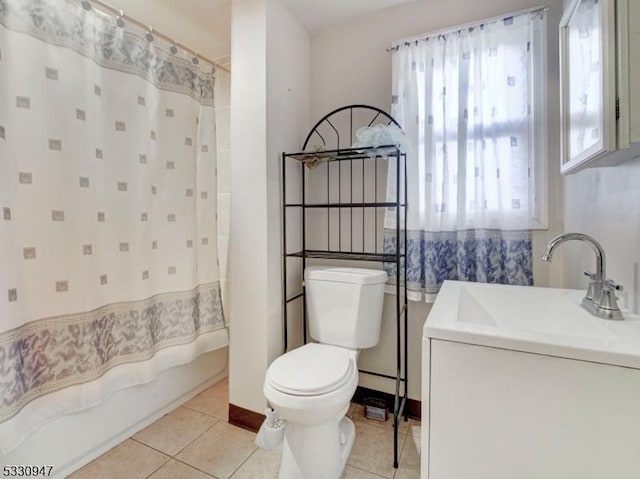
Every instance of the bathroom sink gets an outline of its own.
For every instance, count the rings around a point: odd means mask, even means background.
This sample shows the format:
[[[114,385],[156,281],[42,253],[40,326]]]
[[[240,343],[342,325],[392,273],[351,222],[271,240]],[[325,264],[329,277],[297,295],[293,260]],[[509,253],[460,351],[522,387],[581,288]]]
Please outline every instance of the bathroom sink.
[[[459,299],[458,321],[466,323],[490,326],[498,328],[518,330],[526,332],[573,337],[597,340],[612,340],[617,337],[608,330],[602,320],[591,315],[579,305],[584,293],[570,290],[562,290],[546,288],[506,288],[461,287]]]
[[[430,479],[540,479],[598,479],[602,478],[635,479],[639,477],[640,459],[637,450],[640,415],[637,410],[640,393],[640,318],[624,310],[624,321],[601,319],[581,307],[584,291],[561,289],[445,281],[425,323],[422,345],[422,391],[423,429],[429,431],[421,439],[421,462]],[[496,451],[500,452],[500,460],[495,462]]]
[[[585,291],[577,290],[488,284],[453,281],[446,281],[441,289],[424,326],[424,337],[514,350],[629,367],[640,368],[640,317],[624,311],[625,321],[607,321],[594,316],[580,306]]]

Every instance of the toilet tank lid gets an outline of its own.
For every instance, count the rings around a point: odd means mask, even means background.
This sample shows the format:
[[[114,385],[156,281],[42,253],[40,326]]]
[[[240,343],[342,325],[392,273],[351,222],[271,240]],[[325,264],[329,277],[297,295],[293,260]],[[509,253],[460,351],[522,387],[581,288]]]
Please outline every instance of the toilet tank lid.
[[[374,284],[385,283],[387,279],[387,274],[385,271],[372,269],[322,266],[310,266],[305,269],[305,280],[320,280],[336,282],[363,284]]]

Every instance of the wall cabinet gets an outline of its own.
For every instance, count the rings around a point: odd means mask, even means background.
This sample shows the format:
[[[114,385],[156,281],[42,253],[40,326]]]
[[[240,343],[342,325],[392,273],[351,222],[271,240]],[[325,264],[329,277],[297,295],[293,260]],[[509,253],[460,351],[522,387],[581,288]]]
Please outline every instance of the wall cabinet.
[[[585,167],[610,166],[640,156],[640,3],[636,0],[574,0],[566,11],[560,24],[561,98],[561,170],[563,174],[573,173]]]

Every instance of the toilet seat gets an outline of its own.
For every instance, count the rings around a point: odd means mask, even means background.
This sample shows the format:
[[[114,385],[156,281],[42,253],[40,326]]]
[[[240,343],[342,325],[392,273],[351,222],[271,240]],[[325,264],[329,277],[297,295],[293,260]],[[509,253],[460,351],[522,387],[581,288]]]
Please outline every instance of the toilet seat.
[[[283,393],[296,396],[312,396],[324,394],[334,391],[346,384],[355,373],[354,356],[350,350],[334,346],[313,343],[309,343],[277,358],[267,370],[266,379],[270,386]]]

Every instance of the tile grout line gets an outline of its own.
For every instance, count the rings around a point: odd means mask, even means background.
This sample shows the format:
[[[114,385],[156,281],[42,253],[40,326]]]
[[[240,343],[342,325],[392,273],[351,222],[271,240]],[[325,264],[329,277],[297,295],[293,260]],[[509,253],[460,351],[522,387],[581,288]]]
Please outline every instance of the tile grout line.
[[[383,476],[381,475],[361,468],[347,463],[343,472],[343,475],[347,467],[350,467],[366,473],[374,476],[377,478],[386,479],[390,479]]]
[[[152,450],[160,453],[166,456],[170,459],[174,457],[169,454],[142,442],[139,440],[132,438],[134,437],[131,437],[127,438],[139,444]],[[123,444],[126,440],[121,443],[119,444]]]
[[[216,421],[204,431],[173,455],[173,459],[177,459],[177,455],[179,454],[209,431],[216,425],[221,421],[217,418]]]
[[[155,449],[150,447],[145,444],[139,442],[132,438],[129,438],[136,442],[155,451],[160,452],[165,456],[167,457],[167,460],[154,470],[148,475],[146,477],[147,479],[154,474],[159,470],[166,465],[171,461],[172,457]]]
[[[200,392],[200,393],[184,403],[180,407],[184,407],[197,412],[216,419],[221,420],[228,422],[228,418],[223,418],[206,413],[207,412],[200,411],[190,406],[187,406],[187,403],[192,401],[196,397],[200,395],[219,384],[219,382],[214,384],[208,388]],[[227,411],[229,402],[228,397],[228,385],[227,388],[224,392],[224,398],[223,402],[227,405]],[[228,278],[224,280],[228,282]]]
[[[394,468],[392,466],[392,474],[389,476],[383,475],[378,472],[371,471],[355,465],[350,463],[348,458],[347,460],[347,465],[351,466],[368,473],[387,479],[394,479],[396,475],[398,469]],[[400,444],[399,452],[398,457],[398,468],[400,467],[400,464],[405,445],[409,434],[399,434]],[[387,430],[384,432],[389,432],[393,433],[393,428],[389,429],[383,428],[379,426],[373,425],[366,422],[359,421],[361,424],[368,425],[379,431]],[[390,459],[393,463],[393,454]]]
[[[203,470],[192,464],[186,462],[176,457],[172,458],[177,462],[179,462],[198,471],[203,473],[209,477],[211,477],[215,479],[219,479],[218,477]]]
[[[215,477],[193,465],[186,462],[176,457],[177,455],[207,432],[216,424],[220,421],[218,419],[215,423],[210,426],[202,433],[173,455],[168,454],[165,452],[155,448],[154,447],[144,443],[139,440],[132,437],[128,438],[157,452],[158,452],[170,458],[158,468],[145,478],[147,479],[161,468],[168,464],[172,459],[176,461],[186,465],[203,473],[211,477]]]
[[[242,468],[257,451],[259,448],[256,446],[249,456],[233,471],[229,477],[229,479],[233,479],[234,475]]]
[[[194,411],[204,415],[208,417],[216,419],[221,421],[228,422],[228,418],[221,418],[217,416],[212,415],[196,409],[192,407],[184,405],[178,407],[184,407],[192,411]]]
[[[215,418],[211,417],[213,416],[207,416],[217,420],[204,431],[173,455],[161,450],[143,442],[142,441],[131,436],[128,438],[138,443],[172,458],[174,458],[187,447],[207,432],[214,426],[222,420]],[[194,412],[199,412],[198,410]],[[204,415],[204,413],[199,413]]]
[[[190,410],[201,414],[216,420],[211,426],[181,449],[171,458],[174,460],[199,471],[215,479],[219,479],[218,477],[203,470],[198,467],[183,460],[177,457],[177,455],[196,441],[214,427],[221,422],[228,423],[228,419],[219,418],[219,417],[211,415],[188,406],[187,407],[185,402],[184,404],[177,407],[184,407]],[[230,474],[229,479],[231,479],[238,471],[259,448],[255,447],[249,456]],[[151,447],[151,446],[147,446],[155,450],[157,449]],[[162,453],[166,455],[163,451],[157,451]],[[228,399],[224,401],[228,404]],[[237,427],[232,425],[230,426]],[[140,443],[145,445],[144,443]]]

